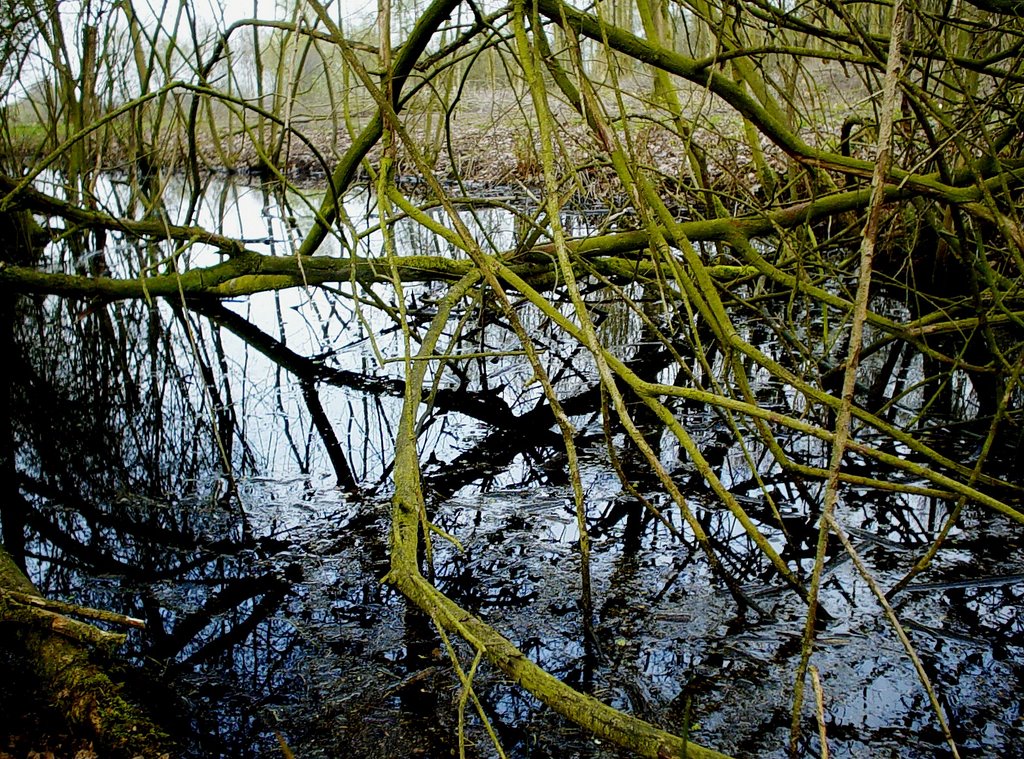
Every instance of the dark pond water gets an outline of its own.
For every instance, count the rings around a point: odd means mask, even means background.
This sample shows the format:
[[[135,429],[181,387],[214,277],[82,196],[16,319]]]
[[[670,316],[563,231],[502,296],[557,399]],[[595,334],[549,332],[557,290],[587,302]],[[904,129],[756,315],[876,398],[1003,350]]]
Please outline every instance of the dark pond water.
[[[387,571],[389,473],[400,402],[402,335],[388,311],[395,298],[387,287],[357,294],[344,283],[335,290],[293,290],[232,303],[213,320],[172,304],[120,303],[107,306],[48,298],[22,298],[7,329],[4,441],[14,469],[5,480],[4,529],[23,528],[30,574],[46,595],[144,618],[148,629],[129,638],[127,686],[155,704],[191,756],[273,756],[282,737],[298,757],[437,757],[458,755],[458,680],[430,622],[379,581]],[[440,401],[424,418],[421,447],[428,498],[437,524],[460,539],[463,552],[438,541],[431,575],[441,591],[487,620],[556,676],[623,709],[736,756],[783,757],[805,606],[772,579],[765,559],[657,427],[649,431],[730,573],[767,613],[741,615],[675,508],[628,454],[622,464],[675,529],[653,520],[620,483],[608,454],[590,362],[536,314],[523,309],[579,433],[593,553],[595,616],[593,637],[583,634],[575,516],[557,432],[521,355],[465,361],[439,380]],[[1024,544],[1020,530],[969,507],[930,572],[893,599],[967,756],[1022,756],[1024,741]],[[832,618],[822,629],[814,662],[822,674],[829,746],[834,757],[929,757],[949,755],[914,670],[860,575],[842,551],[833,551],[822,595]],[[808,569],[813,551],[812,501],[822,497],[818,484],[795,482],[765,459],[746,459],[715,412],[681,404],[676,410],[717,471],[792,565]],[[951,506],[938,498],[846,491],[840,517],[881,586],[890,587],[935,536]],[[518,757],[612,757],[619,753],[576,730],[485,666],[475,684],[507,755]],[[260,188],[213,181],[200,222],[285,256],[308,221],[303,205]],[[55,270],[102,265],[127,276],[160,251],[136,251],[112,237],[102,250],[50,249]],[[642,325],[599,289],[590,295],[605,340],[629,360],[643,359]],[[463,315],[463,343],[480,352],[514,349],[508,329],[490,308]],[[240,318],[263,331],[279,357],[287,348],[316,382],[314,392],[244,339]],[[486,244],[510,249],[521,231],[508,212],[478,210],[474,222]],[[480,422],[468,390],[505,403],[521,419],[508,425]],[[441,288],[406,286],[410,324],[423,327]],[[789,543],[769,522],[757,477],[773,490],[791,526]],[[447,252],[411,224],[396,231],[401,252]],[[764,405],[793,410],[800,399],[765,380],[754,389]],[[375,225],[373,200],[357,193],[346,201],[359,233]],[[339,471],[324,442],[325,419],[358,488],[338,488]],[[468,756],[495,755],[477,718],[467,718]],[[814,464],[828,455],[819,443],[793,438],[782,442]],[[972,418],[970,383],[964,383],[953,404],[954,422]],[[908,358],[890,381],[911,388],[923,370]],[[802,754],[820,756],[813,713],[808,711]],[[978,441],[954,436],[948,423],[943,444],[967,457]],[[916,415],[924,394],[909,391],[892,415]],[[772,334],[753,323],[746,327],[772,352]],[[380,238],[371,230],[360,239],[364,252],[377,250]],[[184,254],[197,266],[212,255],[197,248]],[[867,372],[888,371],[878,356]]]

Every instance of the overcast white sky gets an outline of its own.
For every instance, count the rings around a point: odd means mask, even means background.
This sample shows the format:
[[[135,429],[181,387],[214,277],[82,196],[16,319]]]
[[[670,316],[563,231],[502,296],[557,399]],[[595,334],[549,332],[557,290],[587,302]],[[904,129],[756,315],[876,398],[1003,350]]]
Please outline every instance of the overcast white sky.
[[[201,28],[205,27],[206,34],[226,27],[238,20],[257,17],[265,19],[286,20],[291,19],[297,2],[312,17],[312,11],[306,5],[305,0],[185,0],[183,4],[177,0],[132,0],[132,5],[141,23],[148,29],[160,23],[169,32],[175,25],[182,7],[190,7]],[[125,17],[116,4],[108,0],[63,0],[58,7],[72,59],[71,66],[73,71],[77,66],[77,47],[80,29],[87,23],[104,25],[113,19],[119,25]],[[41,77],[51,75],[47,48],[37,42],[21,67],[15,68],[12,60],[4,61],[9,69],[0,73],[0,105],[19,98]],[[351,26],[368,24],[377,14],[377,0],[321,0],[337,19],[339,4],[341,9],[341,20]],[[187,29],[187,17],[183,15],[180,21]]]
[[[251,18],[255,16],[282,20],[289,18],[297,1],[302,4],[303,0],[192,0],[197,16],[211,20],[223,17],[228,24],[243,18]],[[376,14],[377,4],[376,0],[340,0],[344,10],[343,17],[354,19],[364,19]],[[338,0],[334,1],[328,7],[337,8]],[[254,14],[254,1],[257,9]]]

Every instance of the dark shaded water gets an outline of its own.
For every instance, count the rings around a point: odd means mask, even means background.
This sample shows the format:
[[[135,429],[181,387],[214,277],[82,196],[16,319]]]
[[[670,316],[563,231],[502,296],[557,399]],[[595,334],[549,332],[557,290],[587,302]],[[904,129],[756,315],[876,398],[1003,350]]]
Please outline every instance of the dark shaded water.
[[[155,703],[193,756],[257,756],[278,752],[278,734],[300,758],[457,756],[458,681],[434,628],[380,581],[387,570],[388,481],[402,364],[378,361],[402,356],[401,333],[385,312],[342,285],[338,291],[288,291],[228,305],[231,310],[316,366],[315,392],[238,337],[229,314],[213,322],[181,306],[126,303],[104,306],[46,298],[18,301],[4,388],[9,404],[3,442],[14,466],[3,493],[5,530],[23,526],[31,575],[46,595],[142,617],[148,629],[130,636],[128,685]],[[765,559],[658,429],[649,430],[731,574],[768,614],[741,616],[674,507],[628,455],[622,464],[675,529],[651,519],[619,483],[606,447],[590,362],[525,309],[577,427],[594,548],[595,636],[586,638],[581,618],[576,525],[557,435],[521,355],[466,361],[442,379],[438,406],[423,419],[422,454],[428,497],[437,525],[458,537],[466,550],[436,542],[432,577],[441,591],[490,622],[550,672],[616,706],[736,756],[783,756],[805,607],[772,579]],[[894,600],[967,756],[1023,756],[1024,542],[1020,530],[969,508],[931,571]],[[822,674],[829,745],[834,757],[934,757],[948,753],[911,664],[849,558],[834,549],[822,595],[832,619],[822,631],[814,662]],[[792,565],[809,569],[815,533],[810,520],[820,486],[795,482],[767,462],[756,474],[711,409],[681,405],[676,410],[720,475]],[[945,500],[847,490],[840,517],[882,587],[891,586],[934,537],[948,512]],[[567,724],[484,666],[476,688],[507,754],[519,757],[598,757],[618,754]],[[205,223],[287,253],[296,211],[258,188],[214,184]],[[605,339],[630,360],[642,359],[642,333],[635,320],[598,291],[592,297]],[[54,269],[103,264],[116,273],[130,275],[143,260],[111,240],[103,252],[52,250]],[[477,351],[509,349],[508,328],[487,308],[478,309],[462,338]],[[480,212],[481,234],[498,249],[511,247],[517,230],[506,214]],[[411,323],[424,324],[441,289],[406,287]],[[756,475],[776,493],[792,539],[769,525]],[[768,381],[755,388],[764,405],[792,410],[799,400]],[[352,493],[324,443],[325,417],[358,487]],[[479,721],[468,714],[469,755],[494,755]],[[403,226],[398,243],[409,251],[435,252],[436,241]],[[783,441],[813,464],[828,456],[818,442]],[[482,423],[475,398],[520,417]],[[349,213],[372,227],[372,203],[353,196]],[[804,754],[819,756],[813,713],[807,712]],[[956,397],[958,419],[971,418],[969,386]],[[909,360],[894,381],[912,385],[921,368]],[[968,452],[977,442],[946,433],[945,446]],[[892,414],[917,413],[910,392]],[[362,242],[370,252],[380,244],[371,233]]]

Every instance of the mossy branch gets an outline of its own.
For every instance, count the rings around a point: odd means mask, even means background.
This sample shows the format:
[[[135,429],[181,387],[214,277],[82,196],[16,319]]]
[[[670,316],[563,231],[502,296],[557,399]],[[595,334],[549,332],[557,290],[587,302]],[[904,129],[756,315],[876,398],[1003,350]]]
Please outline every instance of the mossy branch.
[[[0,596],[0,620],[19,626],[15,638],[24,648],[35,675],[72,730],[93,741],[102,755],[114,757],[169,757],[172,744],[166,733],[136,706],[125,700],[118,687],[100,667],[91,660],[90,647],[107,648],[124,637],[104,632],[56,613],[14,601],[18,597],[39,597],[36,589],[4,549],[0,546],[0,587],[6,592]]]

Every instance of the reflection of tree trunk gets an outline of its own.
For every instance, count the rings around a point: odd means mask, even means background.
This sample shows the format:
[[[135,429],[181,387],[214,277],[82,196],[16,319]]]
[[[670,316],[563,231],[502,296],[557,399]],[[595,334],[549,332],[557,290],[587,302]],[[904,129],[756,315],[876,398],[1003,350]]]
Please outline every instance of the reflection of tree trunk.
[[[2,540],[13,561],[20,569],[25,570],[25,536],[26,506],[18,486],[15,462],[15,446],[12,413],[13,395],[17,382],[13,374],[18,362],[10,360],[15,355],[14,328],[15,311],[14,304],[17,298],[4,298],[0,304],[0,355],[4,356],[8,363],[7,370],[0,374],[0,484],[0,522],[2,526]]]
[[[224,496],[235,491],[235,482],[233,452],[236,437],[244,447],[244,441],[230,399],[225,399],[219,387],[212,363],[205,352],[205,341],[197,340],[194,344],[193,357],[204,383],[206,392],[211,408],[211,416],[214,423],[214,435],[224,476],[229,482],[230,486]],[[187,312],[175,303],[173,311],[186,330],[194,329],[189,323]]]
[[[335,471],[339,488],[352,493],[358,492],[358,486],[343,449],[324,410],[315,384],[304,380],[301,384],[303,394],[314,425],[326,449]]]
[[[407,604],[404,617],[406,684],[399,692],[402,707],[403,719],[408,720],[408,734],[427,744],[414,747],[412,752],[428,751],[439,730],[438,719],[438,694],[428,677],[417,677],[419,673],[429,674],[436,664],[436,650],[441,643],[431,626],[429,617],[413,604]]]
[[[71,641],[56,631],[57,624],[48,629],[18,625],[16,634],[17,640],[32,670],[48,697],[67,721],[69,728],[84,739],[93,741],[100,755],[113,757],[156,756],[166,755],[170,742],[168,736],[147,717],[120,695],[119,689],[99,667],[91,661],[89,650],[83,645]],[[38,592],[5,551],[0,548],[0,589],[38,596]],[[0,623],[5,621],[0,613]]]
[[[2,526],[2,541],[11,558],[20,569],[25,569],[25,530],[27,507],[18,485],[15,461],[15,444],[13,422],[14,391],[20,384],[16,369],[22,364],[14,358],[19,354],[15,338],[15,327],[18,317],[17,308],[22,296],[9,295],[0,299],[0,354],[6,362],[6,369],[0,373],[0,522]],[[36,258],[41,242],[42,230],[27,211],[0,213],[0,231],[7,242],[3,258],[7,262],[22,265],[31,264]]]

